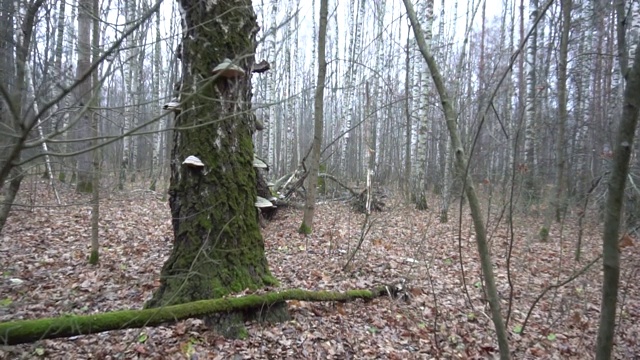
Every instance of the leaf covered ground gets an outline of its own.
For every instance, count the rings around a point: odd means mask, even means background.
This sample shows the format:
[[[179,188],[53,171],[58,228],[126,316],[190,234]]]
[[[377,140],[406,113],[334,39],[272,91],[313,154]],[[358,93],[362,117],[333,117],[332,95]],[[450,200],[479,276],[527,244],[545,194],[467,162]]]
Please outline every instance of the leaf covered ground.
[[[370,229],[348,269],[343,268],[359,241],[366,218],[339,201],[318,204],[314,234],[306,236],[296,233],[302,217],[300,210],[284,209],[263,228],[267,256],[273,274],[281,281],[281,288],[302,288],[312,290],[342,290],[364,288],[406,280],[409,301],[380,298],[370,302],[328,303],[289,302],[292,321],[278,324],[247,324],[249,335],[245,340],[227,340],[207,329],[199,318],[162,326],[125,330],[12,346],[0,346],[0,358],[97,359],[425,359],[481,359],[497,357],[497,344],[484,294],[478,258],[468,209],[463,208],[461,221],[455,204],[451,207],[449,223],[440,224],[436,202],[430,211],[417,211],[399,200],[369,218]],[[101,199],[100,265],[87,265],[90,242],[90,197],[75,195],[68,187],[58,184],[65,205],[57,206],[47,183],[32,181],[24,186],[0,239],[0,321],[141,308],[157,286],[161,267],[171,250],[172,234],[168,204],[158,193],[143,190],[111,191]],[[488,227],[496,277],[504,316],[509,316],[508,328],[513,359],[592,359],[600,310],[601,260],[567,285],[550,289],[535,305],[524,328],[524,321],[535,299],[548,287],[566,280],[600,254],[601,228],[592,218],[583,225],[581,263],[573,261],[578,229],[577,215],[570,213],[563,225],[552,224],[546,244],[536,240],[544,216],[532,209],[513,213],[513,235],[501,207],[492,205]],[[640,353],[640,252],[637,245],[623,248],[615,355],[619,359],[632,359]]]

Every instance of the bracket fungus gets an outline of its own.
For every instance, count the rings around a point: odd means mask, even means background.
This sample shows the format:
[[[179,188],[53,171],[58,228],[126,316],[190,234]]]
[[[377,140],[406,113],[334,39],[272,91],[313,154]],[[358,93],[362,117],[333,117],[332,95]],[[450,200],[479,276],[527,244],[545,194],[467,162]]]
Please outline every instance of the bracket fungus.
[[[214,75],[218,75],[222,77],[230,79],[233,78],[237,78],[245,75],[245,72],[240,66],[233,64],[231,60],[226,57],[222,62],[214,68],[212,72]]]
[[[255,206],[259,208],[272,208],[276,206],[270,201],[262,197],[258,196],[257,195],[257,199],[255,203]]]
[[[254,154],[253,165],[253,167],[258,168],[268,169],[268,166],[264,161],[257,157],[258,156]]]
[[[197,157],[192,155],[190,156],[189,156],[184,160],[182,164],[189,167],[199,168],[203,168],[204,167],[204,163]]]
[[[162,106],[162,109],[167,110],[174,111],[178,112],[181,111],[180,103],[178,98],[174,98],[169,101]]]

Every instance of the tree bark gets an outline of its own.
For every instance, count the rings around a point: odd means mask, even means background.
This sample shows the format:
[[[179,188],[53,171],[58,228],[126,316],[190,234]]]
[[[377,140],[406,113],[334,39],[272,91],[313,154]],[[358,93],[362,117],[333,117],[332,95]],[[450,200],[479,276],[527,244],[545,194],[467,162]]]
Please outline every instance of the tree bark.
[[[76,98],[78,101],[78,110],[80,118],[78,125],[77,139],[89,138],[91,134],[91,122],[87,107],[91,99],[91,81],[89,77],[85,78],[85,74],[89,71],[91,63],[91,18],[92,0],[79,0],[77,21],[78,25],[78,36],[76,80],[81,83],[76,89]],[[77,156],[77,179],[76,190],[79,192],[88,193],[92,193],[92,181],[91,156],[88,152],[84,152]],[[90,146],[89,141],[82,141],[77,143],[77,150],[80,151]]]
[[[174,142],[171,161],[170,202],[174,233],[173,251],[161,271],[161,285],[146,306],[158,307],[220,297],[249,288],[256,289],[266,285],[276,285],[277,281],[270,273],[264,251],[264,243],[260,232],[256,206],[256,172],[253,167],[254,150],[251,135],[254,126],[251,114],[251,70],[254,62],[255,38],[258,28],[251,0],[236,1],[224,0],[212,4],[204,0],[180,0],[179,5],[186,11],[183,22],[184,38],[181,57],[183,68],[182,72],[181,97],[183,111],[175,118]],[[215,319],[223,333],[229,336],[237,336],[242,329],[241,319],[230,313],[226,319]],[[232,79],[219,74],[212,75],[212,69],[226,59],[230,59],[245,72]],[[203,162],[204,167],[192,167],[182,163],[189,156],[196,156]],[[277,318],[287,318],[286,306],[269,308]]]
[[[309,174],[306,179],[307,183],[307,191],[305,207],[302,223],[299,230],[302,233],[308,234],[312,231],[317,189],[317,183],[321,148],[323,133],[324,91],[327,65],[325,55],[328,9],[327,0],[321,0],[320,9],[320,18],[318,48],[318,71],[314,105],[314,138],[309,167]]]
[[[94,265],[99,263],[99,230],[100,208],[100,167],[101,149],[97,148],[92,151],[92,197],[91,201],[92,205],[91,218],[91,250],[89,258],[89,263]],[[99,129],[99,117],[98,110],[100,103],[100,92],[98,71],[94,71],[91,78],[92,84],[92,104],[94,109],[91,110],[91,146],[94,147],[98,145]],[[100,6],[98,0],[92,0],[93,4],[92,11],[93,15],[92,20],[92,56],[94,64],[100,58]]]
[[[567,109],[567,73],[568,51],[569,35],[571,24],[571,14],[572,0],[563,0],[561,4],[562,10],[562,24],[558,68],[558,111],[559,115],[558,130],[558,138],[556,139],[557,165],[557,177],[555,197],[555,218],[557,223],[561,222],[566,206],[566,202],[565,185],[566,181],[565,174],[566,170],[565,131],[568,116]]]
[[[625,186],[629,168],[629,163],[633,146],[634,136],[637,125],[640,108],[640,51],[636,51],[633,64],[629,71],[624,95],[623,112],[615,144],[611,175],[608,186],[608,193],[606,205],[603,239],[603,279],[600,323],[597,340],[596,351],[596,360],[607,360],[611,358],[615,328],[617,299],[620,271],[620,251],[618,247],[619,231]]]

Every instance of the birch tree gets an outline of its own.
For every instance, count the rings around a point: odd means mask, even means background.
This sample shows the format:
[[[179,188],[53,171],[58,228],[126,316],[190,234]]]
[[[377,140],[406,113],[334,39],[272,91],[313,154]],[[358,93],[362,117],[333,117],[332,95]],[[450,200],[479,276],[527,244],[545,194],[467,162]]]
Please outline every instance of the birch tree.
[[[538,43],[538,30],[534,28],[531,32],[528,42],[526,54],[526,99],[524,116],[525,130],[524,148],[526,169],[525,188],[530,198],[536,198],[536,187],[535,180],[536,167],[535,158],[536,124],[535,120],[536,116],[537,99],[536,78],[536,63]],[[530,0],[529,5],[529,18],[531,26],[538,15],[538,0]]]

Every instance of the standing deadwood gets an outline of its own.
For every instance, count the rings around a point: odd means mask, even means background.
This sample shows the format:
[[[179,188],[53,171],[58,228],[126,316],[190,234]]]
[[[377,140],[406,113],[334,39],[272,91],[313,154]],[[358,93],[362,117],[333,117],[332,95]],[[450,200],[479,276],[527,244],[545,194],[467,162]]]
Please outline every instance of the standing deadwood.
[[[484,221],[481,208],[474,188],[472,180],[468,174],[465,180],[465,191],[467,196],[476,234],[476,242],[481,262],[481,266],[484,277],[488,299],[498,340],[500,356],[502,360],[510,359],[509,347],[506,329],[500,308],[500,301],[493,272],[492,261],[488,246]],[[421,52],[427,63],[442,104],[449,134],[454,152],[457,171],[461,174],[465,174],[468,160],[459,137],[457,122],[457,112],[449,95],[438,67],[426,43],[425,38],[410,0],[403,0]]]
[[[99,73],[96,69],[92,74],[92,109],[90,113],[91,119],[91,146],[95,148],[92,151],[92,197],[91,201],[92,205],[91,218],[91,252],[89,258],[89,264],[96,265],[99,261],[99,229],[100,207],[100,165],[101,149],[97,147],[99,134],[99,116],[98,111],[100,100],[100,88],[98,85],[99,77]],[[92,51],[93,63],[97,62],[100,55],[100,11],[99,0],[93,0],[92,15]]]
[[[90,118],[87,110],[91,97],[91,82],[90,78],[85,76],[89,70],[91,61],[91,11],[93,4],[92,0],[79,0],[77,20],[78,24],[78,36],[76,80],[80,82],[76,89],[76,95],[79,121],[76,137],[80,140],[85,139],[90,137]],[[91,164],[90,153],[85,151],[77,156],[77,179],[76,190],[79,192],[92,192]],[[88,147],[88,140],[77,142],[77,150],[80,151]]]
[[[171,164],[170,197],[169,201],[174,232],[173,249],[161,272],[160,285],[146,307],[158,307],[204,299],[219,298],[234,292],[277,284],[277,280],[270,273],[264,251],[264,242],[260,232],[257,209],[256,172],[253,166],[254,150],[251,133],[255,125],[251,112],[251,70],[254,63],[255,39],[258,28],[251,0],[220,0],[214,3],[207,0],[179,0],[183,20],[181,104],[183,110],[176,116]],[[231,312],[204,319],[224,336],[235,337],[246,335],[242,315],[259,316],[275,321],[289,318],[285,303],[280,302],[274,306],[243,313]],[[190,156],[198,157],[200,162],[184,162]]]
[[[314,137],[309,168],[309,173],[306,179],[307,183],[306,187],[307,191],[303,221],[298,232],[308,234],[312,231],[317,189],[317,182],[323,133],[324,111],[324,93],[327,62],[326,64],[325,52],[327,27],[328,9],[328,0],[321,0],[320,5],[320,19],[318,41],[318,70],[316,88],[314,103]]]
[[[555,221],[561,222],[566,206],[566,194],[564,189],[566,181],[565,130],[568,116],[567,109],[567,73],[568,51],[569,35],[571,24],[571,14],[572,0],[562,0],[561,4],[562,12],[561,34],[558,67],[558,113],[559,117],[558,122],[558,133],[556,142],[557,172],[557,178],[555,196]]]
[[[629,169],[629,165],[640,108],[640,51],[636,51],[632,66],[627,73],[627,82],[624,94],[623,105],[623,111],[614,148],[614,152],[605,211],[605,220],[603,236],[603,279],[600,323],[597,340],[596,355],[596,360],[607,360],[611,358],[615,328],[616,311],[620,269],[620,250],[618,246],[619,232],[625,187]],[[624,44],[624,38],[617,40]],[[624,23],[619,20],[618,24]]]

